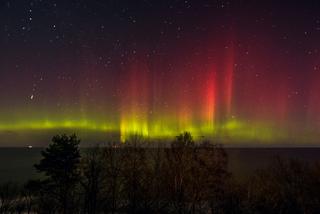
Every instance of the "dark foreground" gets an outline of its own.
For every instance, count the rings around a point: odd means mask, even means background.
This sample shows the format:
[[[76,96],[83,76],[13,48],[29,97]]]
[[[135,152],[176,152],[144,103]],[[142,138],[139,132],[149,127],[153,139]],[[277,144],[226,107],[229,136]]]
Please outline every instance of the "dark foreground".
[[[295,148],[289,147],[287,148],[226,148],[224,149],[228,156],[228,169],[237,179],[244,180],[253,175],[256,170],[265,168],[274,162],[275,157],[281,157],[287,159],[297,159],[306,162],[320,162],[320,148]],[[30,179],[34,179],[40,177],[33,166],[35,164],[41,159],[41,151],[46,148],[34,148],[30,149],[26,148],[0,148],[0,183],[2,183],[10,181],[19,183],[23,183]],[[86,149],[81,149],[84,154]]]
[[[55,136],[52,143],[41,156],[41,149],[0,149],[2,181],[0,188],[0,213],[86,213],[90,214],[101,213],[277,213],[320,213],[320,166],[318,162],[320,158],[320,149],[308,148],[284,148],[280,149],[244,148],[225,148],[207,142],[197,143],[193,141],[192,136],[188,133],[184,133],[172,142],[171,146],[166,148],[145,148],[142,139],[138,137],[134,138],[125,145],[114,144],[103,148],[79,149],[77,136]]]

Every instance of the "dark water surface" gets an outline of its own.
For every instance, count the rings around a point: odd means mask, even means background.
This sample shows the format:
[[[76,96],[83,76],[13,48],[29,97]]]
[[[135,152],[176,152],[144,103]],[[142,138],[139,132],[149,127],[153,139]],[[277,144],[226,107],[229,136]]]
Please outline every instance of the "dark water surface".
[[[36,178],[38,175],[36,171],[33,166],[36,163],[41,159],[41,154],[42,148],[27,149],[29,148],[0,148],[0,183],[9,181],[18,182],[23,182],[31,178]]]
[[[285,158],[296,158],[305,161],[320,161],[320,148],[225,148],[229,157],[229,169],[238,179],[244,179],[249,176],[257,169],[264,168],[277,156]],[[42,148],[35,148],[31,149],[25,148],[0,148],[0,183],[10,181],[22,183],[29,179],[39,177],[39,176],[33,166],[36,163],[41,159],[41,152]]]

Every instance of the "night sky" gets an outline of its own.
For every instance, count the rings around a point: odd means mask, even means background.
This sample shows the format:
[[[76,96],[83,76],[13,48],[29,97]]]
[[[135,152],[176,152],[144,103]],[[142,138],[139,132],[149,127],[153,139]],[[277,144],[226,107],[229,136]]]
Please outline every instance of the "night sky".
[[[12,0],[0,1],[0,146],[13,146],[29,144],[44,145],[53,134],[75,132],[88,142],[104,142],[115,136],[123,141],[135,132],[157,139],[175,136],[183,131],[190,131],[196,138],[202,137],[237,145],[319,145],[320,133],[320,1],[255,1],[153,0],[60,0]]]

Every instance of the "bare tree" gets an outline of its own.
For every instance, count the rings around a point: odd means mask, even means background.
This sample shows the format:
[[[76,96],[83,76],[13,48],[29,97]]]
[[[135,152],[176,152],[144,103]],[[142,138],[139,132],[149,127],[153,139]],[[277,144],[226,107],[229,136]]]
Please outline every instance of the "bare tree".
[[[122,169],[124,163],[123,159],[124,157],[122,154],[122,147],[118,144],[111,144],[103,149],[103,159],[104,179],[103,190],[104,194],[103,199],[103,208],[105,212],[112,213],[117,213],[120,208],[122,204],[123,200],[121,200],[121,194],[120,196],[122,185],[122,181],[123,181],[121,177]]]
[[[141,146],[145,143],[145,139],[140,135],[134,135],[126,142],[126,146],[122,150],[122,159],[123,163],[122,167],[121,174],[123,181],[123,185],[122,194],[123,198],[126,202],[126,209],[128,213],[138,213],[142,212],[143,207],[141,202],[143,201],[145,196],[144,194],[145,190],[144,187],[146,177],[145,177],[148,166],[147,168],[146,150]]]
[[[101,204],[100,205],[101,196],[101,191],[103,183],[103,168],[104,170],[103,163],[104,165],[103,158],[103,154],[99,146],[94,148],[90,148],[86,150],[86,153],[81,162],[81,176],[82,174],[81,184],[84,191],[84,213],[92,214],[99,213]]]
[[[258,171],[254,177],[250,181],[248,189],[249,210],[253,212],[266,213],[317,213],[320,209],[319,198],[319,194],[313,190],[319,188],[319,183],[314,182],[315,175],[314,172],[308,164],[293,159],[287,160],[277,157],[270,166],[266,169]]]
[[[189,207],[190,203],[190,196],[188,192],[190,189],[190,182],[192,178],[190,177],[193,163],[192,155],[194,150],[194,142],[192,137],[190,133],[186,132],[176,137],[176,140],[172,143],[171,148],[166,150],[166,179],[167,177],[166,188],[168,193],[170,206],[173,210],[172,211],[179,213],[184,213],[190,211]]]
[[[4,214],[14,212],[14,211],[19,200],[20,199],[19,190],[18,186],[16,184],[12,183],[8,182],[10,183],[5,183],[1,185],[0,186],[0,214]]]

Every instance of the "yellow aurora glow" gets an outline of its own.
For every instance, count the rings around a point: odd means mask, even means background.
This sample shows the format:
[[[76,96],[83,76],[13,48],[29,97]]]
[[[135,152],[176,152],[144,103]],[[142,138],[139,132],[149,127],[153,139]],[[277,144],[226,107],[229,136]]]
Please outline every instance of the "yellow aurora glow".
[[[109,132],[119,133],[121,137],[121,141],[125,141],[131,134],[139,134],[149,138],[171,138],[184,131],[191,132],[195,138],[199,138],[203,137],[208,138],[213,138],[222,137],[226,140],[235,141],[254,141],[252,140],[267,142],[272,142],[278,140],[284,139],[288,136],[280,133],[266,124],[249,124],[236,120],[230,120],[220,125],[212,125],[208,124],[200,125],[184,124],[183,126],[175,124],[173,121],[169,122],[157,121],[150,124],[146,122],[141,122],[133,120],[129,121],[125,120],[120,123],[120,125],[103,123],[90,120],[35,120],[33,121],[23,121],[11,123],[0,123],[0,131],[26,131],[59,130],[63,130],[67,129],[72,130],[81,130],[111,133]]]

